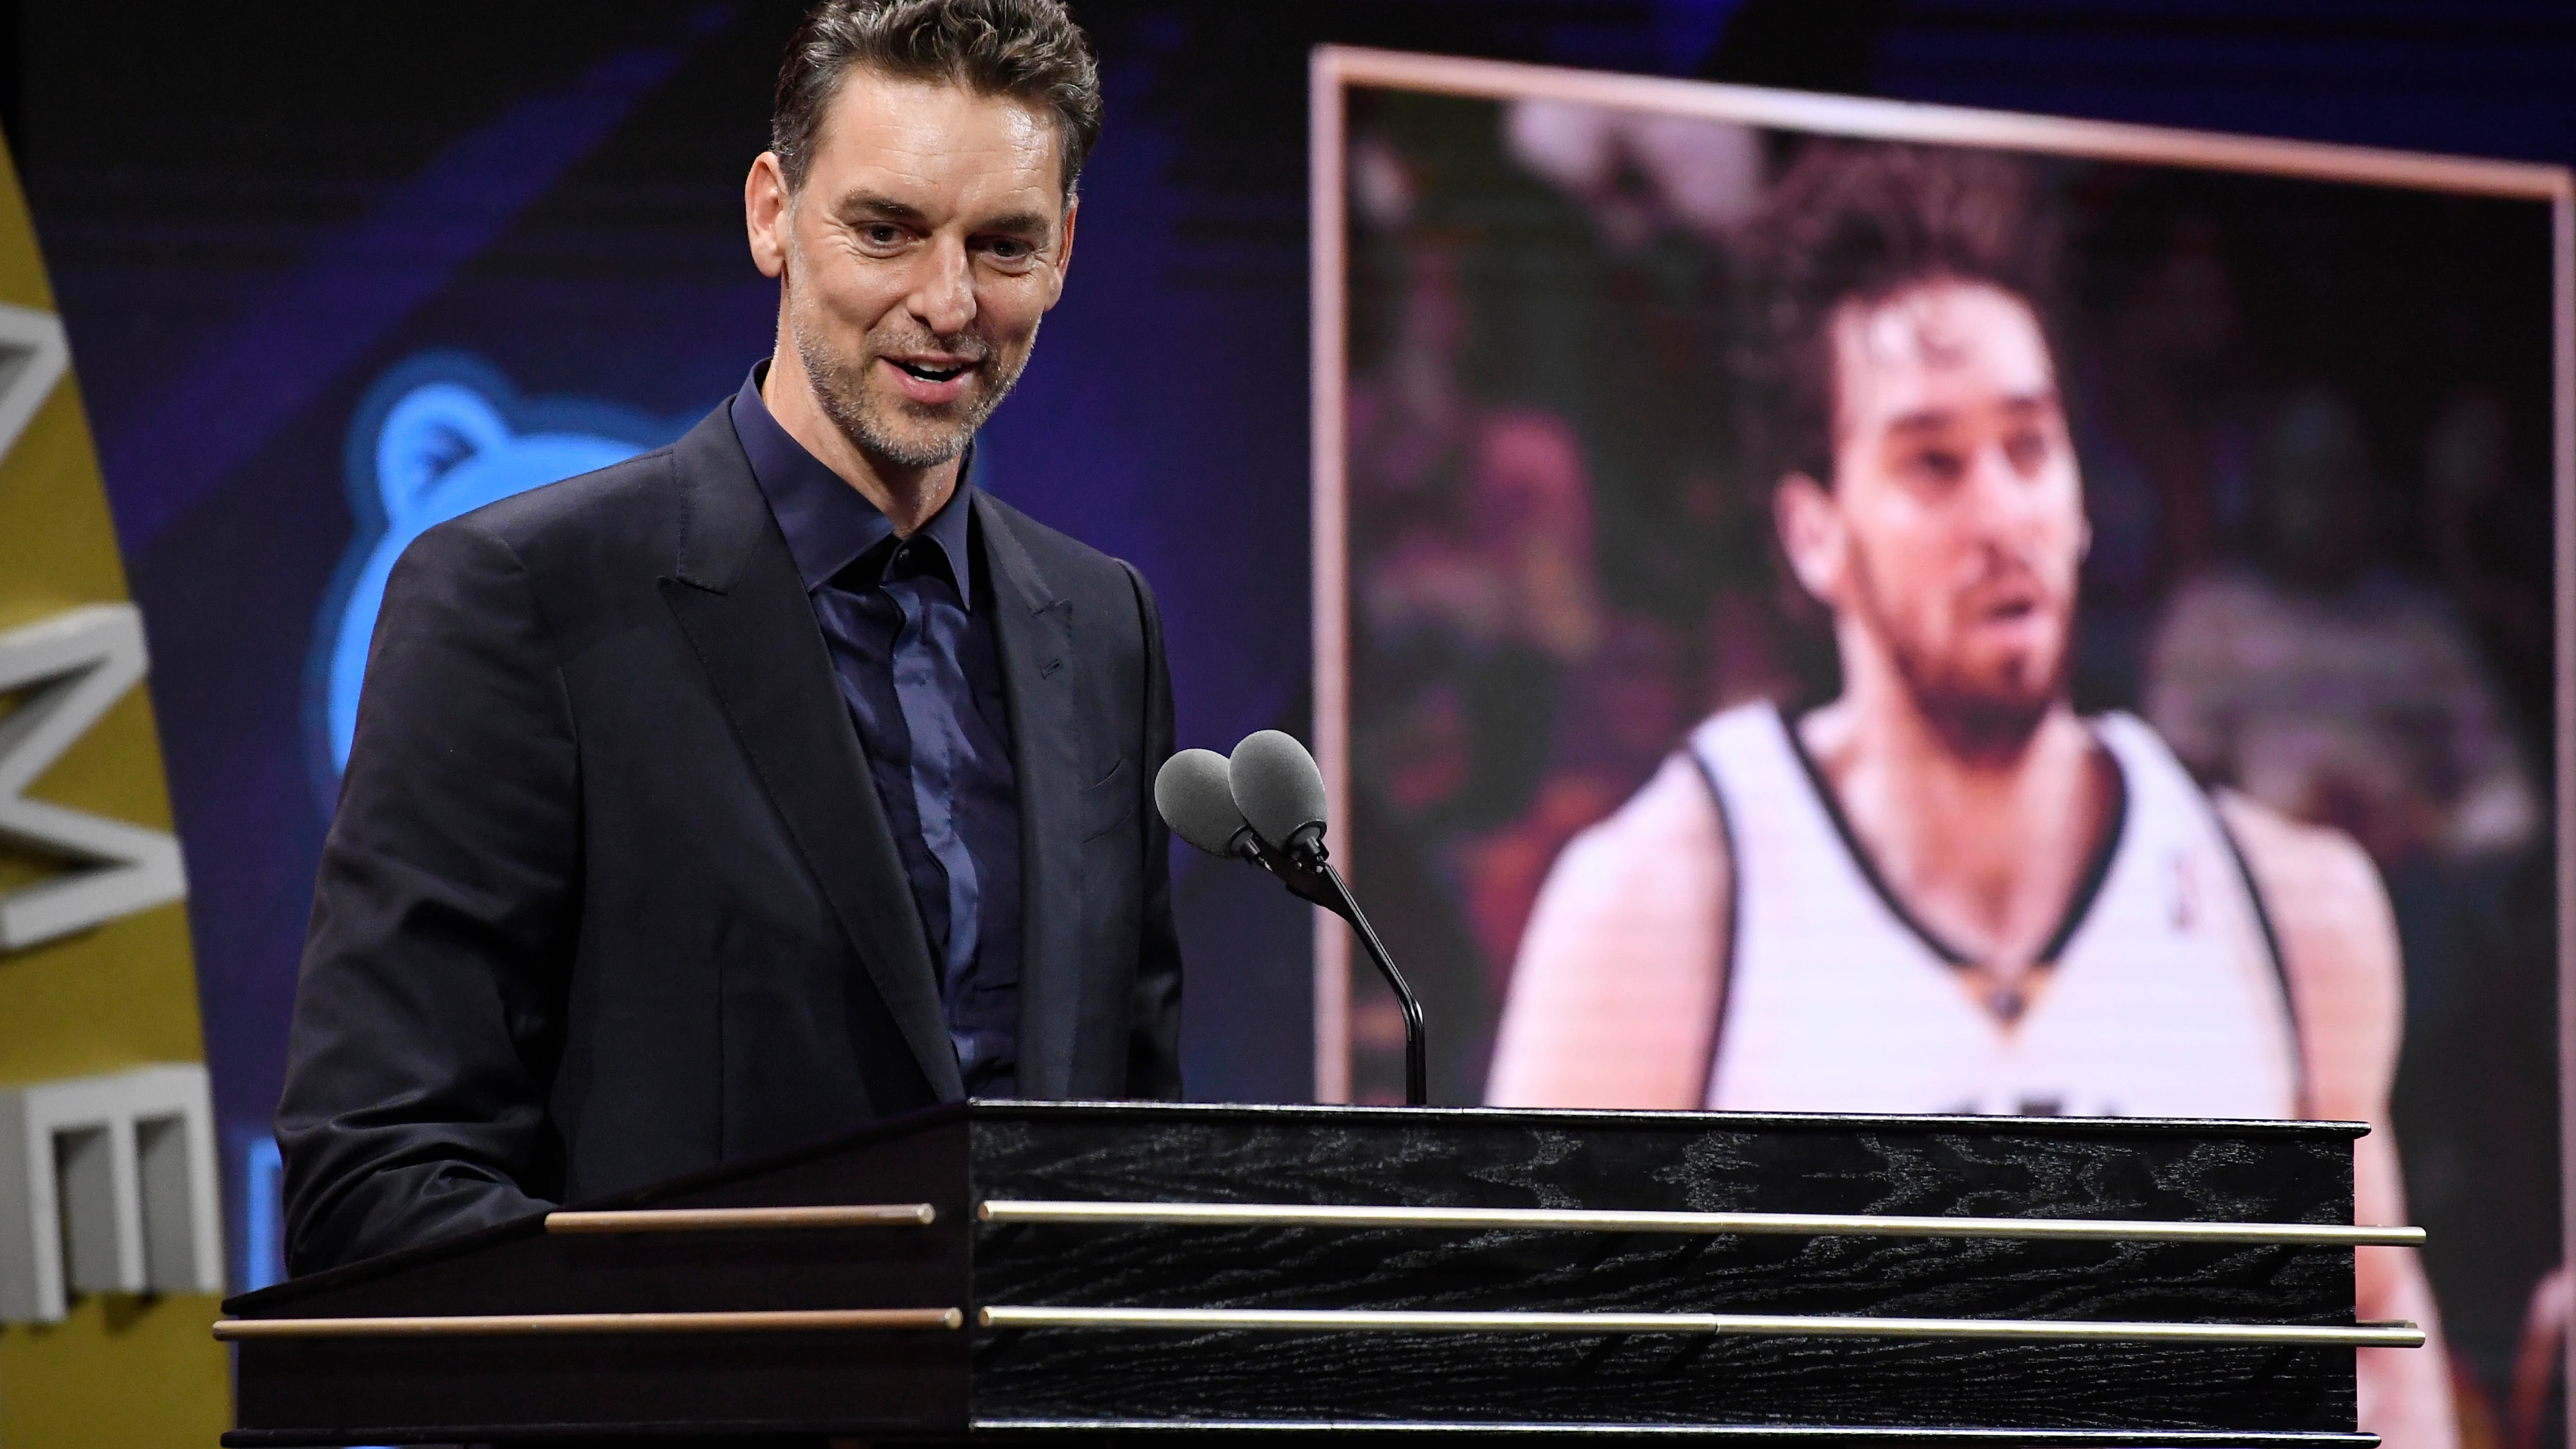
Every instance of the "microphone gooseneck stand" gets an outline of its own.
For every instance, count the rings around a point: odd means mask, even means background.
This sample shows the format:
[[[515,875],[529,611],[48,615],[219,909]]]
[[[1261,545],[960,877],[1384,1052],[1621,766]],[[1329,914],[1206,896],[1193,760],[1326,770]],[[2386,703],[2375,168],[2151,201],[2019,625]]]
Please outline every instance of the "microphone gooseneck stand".
[[[1421,1005],[1330,858],[1321,838],[1321,827],[1308,827],[1291,838],[1287,851],[1272,849],[1248,828],[1237,835],[1236,850],[1244,858],[1274,874],[1296,895],[1339,915],[1351,926],[1376,969],[1394,993],[1404,1016],[1406,1049],[1406,1105],[1427,1105],[1427,1056],[1424,1021]]]

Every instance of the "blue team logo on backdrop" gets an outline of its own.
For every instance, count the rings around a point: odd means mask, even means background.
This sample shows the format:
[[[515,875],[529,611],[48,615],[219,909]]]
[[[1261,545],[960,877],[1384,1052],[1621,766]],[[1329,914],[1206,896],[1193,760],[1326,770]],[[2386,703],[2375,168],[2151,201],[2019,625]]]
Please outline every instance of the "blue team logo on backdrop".
[[[358,529],[317,627],[311,710],[332,789],[349,754],[370,641],[389,573],[404,548],[433,525],[538,486],[601,468],[672,440],[686,427],[606,403],[571,398],[523,399],[496,369],[470,354],[444,351],[420,355],[394,368],[367,394],[354,419],[347,450],[347,485]]]

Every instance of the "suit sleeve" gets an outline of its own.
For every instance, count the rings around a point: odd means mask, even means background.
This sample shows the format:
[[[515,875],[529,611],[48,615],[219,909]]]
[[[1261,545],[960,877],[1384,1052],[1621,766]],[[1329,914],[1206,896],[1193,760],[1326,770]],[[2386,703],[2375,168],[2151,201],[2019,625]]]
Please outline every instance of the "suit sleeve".
[[[1173,700],[1159,612],[1149,585],[1133,567],[1122,564],[1134,588],[1141,621],[1146,659],[1147,696],[1144,702],[1144,767],[1140,777],[1145,848],[1144,914],[1131,1024],[1127,1095],[1142,1099],[1179,1100],[1183,1095],[1180,1059],[1182,961],[1171,901],[1169,831],[1153,801],[1153,780],[1176,747]]]
[[[542,1211],[560,1179],[561,1152],[545,1108],[560,1043],[579,865],[578,774],[568,703],[525,569],[506,543],[462,520],[428,531],[401,556],[386,589],[338,810],[324,847],[298,983],[278,1125],[284,1164],[289,1267],[301,1274]]]

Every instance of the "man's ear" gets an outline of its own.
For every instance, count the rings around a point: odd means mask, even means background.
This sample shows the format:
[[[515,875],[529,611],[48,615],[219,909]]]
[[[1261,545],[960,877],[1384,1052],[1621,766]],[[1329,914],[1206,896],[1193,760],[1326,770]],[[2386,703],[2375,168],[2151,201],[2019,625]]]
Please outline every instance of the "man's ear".
[[[764,151],[753,162],[745,183],[745,205],[747,237],[755,265],[763,276],[775,279],[783,275],[788,251],[792,209],[783,171],[774,152]]]
[[[1839,606],[1847,569],[1848,536],[1828,488],[1803,471],[1783,476],[1774,492],[1774,520],[1787,560],[1803,589],[1831,609]]]
[[[1055,296],[1050,299],[1048,305],[1050,310],[1061,297],[1064,279],[1068,271],[1073,253],[1076,227],[1079,213],[1080,200],[1076,197],[1068,200],[1062,220],[1061,233],[1054,270],[1055,276]]]

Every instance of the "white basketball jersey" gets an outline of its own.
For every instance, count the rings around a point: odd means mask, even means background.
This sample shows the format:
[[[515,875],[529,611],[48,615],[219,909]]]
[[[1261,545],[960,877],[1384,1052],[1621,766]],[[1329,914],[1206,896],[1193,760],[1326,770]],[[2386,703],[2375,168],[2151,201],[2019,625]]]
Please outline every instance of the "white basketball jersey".
[[[2207,797],[2145,723],[2115,712],[2091,723],[2116,765],[2124,788],[2109,857],[2088,897],[2080,891],[2031,1007],[2010,1023],[1975,999],[1950,956],[1896,906],[1862,861],[1823,784],[1775,708],[1764,702],[1721,713],[1695,731],[1689,744],[1716,791],[1735,869],[1733,940],[1706,1103],[1724,1110],[2280,1118],[2298,1113],[2298,1043],[2270,935],[2245,872]]]

